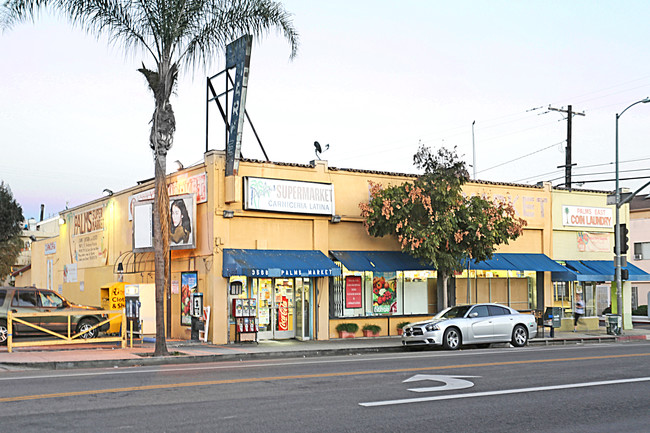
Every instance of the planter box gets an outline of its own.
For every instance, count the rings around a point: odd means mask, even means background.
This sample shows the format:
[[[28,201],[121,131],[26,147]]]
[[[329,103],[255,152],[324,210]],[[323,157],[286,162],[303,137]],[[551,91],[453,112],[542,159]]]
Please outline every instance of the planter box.
[[[368,330],[364,330],[363,333],[364,337],[375,337],[379,335],[378,333],[372,333],[372,332]]]
[[[353,338],[355,337],[355,333],[353,333],[345,331],[340,331],[339,334],[339,338]]]
[[[397,334],[401,336],[403,334],[403,330],[404,329],[400,328],[398,329],[397,330]]]

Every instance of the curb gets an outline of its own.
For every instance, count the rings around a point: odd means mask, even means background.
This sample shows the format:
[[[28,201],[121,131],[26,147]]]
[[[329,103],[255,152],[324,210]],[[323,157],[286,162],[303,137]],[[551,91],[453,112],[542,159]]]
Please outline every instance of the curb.
[[[405,353],[412,349],[399,345],[393,346],[358,348],[344,348],[313,350],[304,350],[265,352],[251,352],[239,354],[190,355],[156,357],[156,358],[146,355],[138,359],[95,360],[38,362],[0,362],[0,368],[22,368],[56,370],[64,370],[82,368],[120,368],[165,365],[176,365],[223,362],[242,362],[247,361],[292,358],[308,358],[328,356],[348,356],[375,353]],[[544,346],[578,344],[593,344],[617,342],[624,342],[634,340],[650,340],[647,335],[641,335],[619,336],[607,335],[600,336],[565,338],[537,338],[529,340],[528,346]]]

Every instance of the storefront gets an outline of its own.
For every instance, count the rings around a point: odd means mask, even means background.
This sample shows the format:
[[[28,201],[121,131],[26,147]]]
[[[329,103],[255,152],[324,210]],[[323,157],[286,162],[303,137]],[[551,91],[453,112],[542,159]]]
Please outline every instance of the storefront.
[[[381,325],[381,335],[395,335],[398,322],[412,322],[436,313],[441,305],[441,285],[431,264],[423,264],[399,251],[400,246],[394,237],[373,238],[364,230],[358,204],[368,200],[369,181],[386,185],[410,181],[414,177],[403,174],[329,168],[326,161],[313,161],[306,165],[240,160],[236,176],[225,176],[226,154],[222,151],[209,151],[203,162],[168,175],[173,234],[169,277],[170,289],[165,298],[165,313],[168,337],[189,339],[188,303],[192,292],[202,293],[204,305],[211,308],[208,340],[220,345],[237,340],[239,329],[255,329],[257,339],[336,339],[335,325],[343,321]],[[549,184],[534,186],[470,181],[463,191],[512,202],[517,215],[528,221],[521,237],[507,245],[501,245],[492,262],[469,263],[469,268],[449,279],[449,296],[455,303],[500,302],[521,310],[539,309],[557,303],[551,276],[560,271],[549,263],[553,260],[611,260],[611,248],[604,252],[578,254],[577,230],[562,225],[562,205],[604,206],[606,193],[569,193],[557,197],[560,204],[549,211],[555,193]],[[77,303],[101,305],[100,288],[115,281],[137,284],[154,284],[153,256],[151,242],[152,180],[106,197],[63,211],[56,252],[46,252],[37,245],[33,248],[32,282],[38,286],[53,288]],[[594,229],[611,236],[612,227]]]
[[[616,289],[613,258],[615,221],[614,216],[615,206],[607,204],[607,192],[572,190],[553,190],[552,204],[553,234],[553,258],[567,268],[566,272],[554,274],[553,295],[551,306],[560,308],[563,316],[562,330],[573,330],[573,318],[577,296],[585,302],[584,326],[588,329],[597,329],[599,325],[599,318],[608,307],[616,311]],[[629,281],[623,281],[622,293],[623,303],[623,329],[631,329],[631,293]],[[639,280],[647,278],[644,272],[630,263],[627,268],[630,275],[629,280]],[[624,205],[620,210],[621,223],[626,223],[628,219],[628,205]]]
[[[302,340],[313,339],[315,334],[314,325],[314,301],[316,294],[317,278],[338,276],[342,271],[320,251],[300,250],[244,250],[224,249],[222,276],[228,278],[229,286],[229,305],[237,305],[233,301],[237,299],[252,300],[256,306],[256,312],[250,316],[255,322],[255,327],[258,339],[281,339],[296,338]],[[236,314],[231,308],[229,320],[229,328],[232,336],[237,332],[238,326]]]

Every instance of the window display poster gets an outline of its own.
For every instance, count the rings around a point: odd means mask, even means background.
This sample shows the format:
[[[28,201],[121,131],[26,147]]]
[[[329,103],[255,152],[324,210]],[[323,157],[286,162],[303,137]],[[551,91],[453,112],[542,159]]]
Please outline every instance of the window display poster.
[[[191,302],[191,294],[198,292],[198,276],[196,270],[191,272],[182,272],[181,275],[181,325],[187,326],[191,326],[191,318],[190,314]]]
[[[373,293],[372,297],[373,301],[373,313],[384,313],[395,312],[397,311],[396,288],[396,278],[393,273],[381,274],[375,273],[373,280]],[[386,276],[393,276],[389,279],[386,279]]]
[[[361,276],[346,276],[345,281],[345,308],[362,308],[362,280]]]

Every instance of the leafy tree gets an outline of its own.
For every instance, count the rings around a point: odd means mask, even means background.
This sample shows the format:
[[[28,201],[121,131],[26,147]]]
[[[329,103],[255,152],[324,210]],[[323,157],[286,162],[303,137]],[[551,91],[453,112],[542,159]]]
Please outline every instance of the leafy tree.
[[[168,354],[165,340],[163,307],[164,295],[169,286],[168,276],[169,250],[169,200],[166,185],[166,155],[172,145],[176,124],[170,98],[176,86],[179,72],[209,62],[218,55],[228,42],[247,33],[260,39],[274,29],[280,31],[291,46],[291,59],[296,55],[298,44],[298,35],[293,25],[291,16],[280,3],[268,0],[20,0],[4,0],[2,21],[5,28],[21,21],[34,20],[42,9],[50,9],[66,17],[71,23],[96,36],[108,36],[112,43],[120,43],[126,51],[146,54],[155,66],[152,70],[143,65],[138,71],[144,75],[155,101],[149,144],[153,152],[155,169],[154,237],[156,298],[156,343],[154,357]]]
[[[442,148],[435,154],[427,147],[421,146],[414,157],[414,164],[420,169],[424,169],[424,173],[413,181],[387,187],[371,182],[370,189],[371,197],[368,203],[360,203],[361,213],[367,233],[376,237],[395,235],[400,243],[402,250],[425,263],[431,263],[438,270],[438,278],[442,280],[441,309],[445,307],[447,302],[454,302],[447,299],[447,279],[455,271],[462,271],[466,260],[470,258],[480,262],[491,258],[497,246],[515,239],[522,234],[526,221],[516,216],[512,204],[501,200],[489,200],[484,197],[463,195],[462,188],[469,178],[464,162],[460,161],[455,152]]]
[[[0,281],[11,272],[11,268],[15,263],[16,259],[20,253],[22,245],[20,237],[22,230],[22,224],[24,220],[21,206],[15,200],[9,186],[0,180]]]

